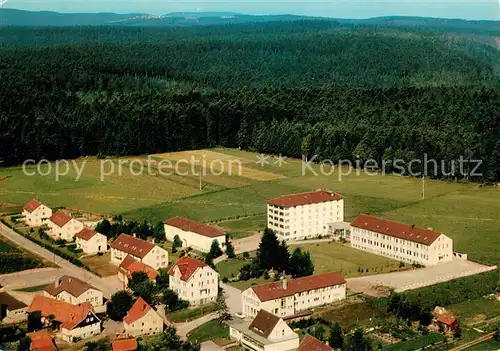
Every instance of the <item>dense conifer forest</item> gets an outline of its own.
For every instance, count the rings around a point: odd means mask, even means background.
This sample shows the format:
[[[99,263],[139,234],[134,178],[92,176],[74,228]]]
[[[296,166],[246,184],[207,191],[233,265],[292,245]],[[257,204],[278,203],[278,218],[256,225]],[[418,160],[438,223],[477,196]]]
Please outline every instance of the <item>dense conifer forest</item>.
[[[16,165],[29,158],[72,158],[84,155],[129,155],[223,146],[296,157],[317,155],[330,159],[412,159],[425,157],[450,161],[460,157],[483,160],[480,181],[500,180],[500,54],[491,33],[477,32],[457,33],[414,28],[342,24],[332,21],[296,21],[186,28],[102,27],[66,27],[46,28],[0,27],[0,158],[4,165]],[[435,177],[452,177],[438,172]]]

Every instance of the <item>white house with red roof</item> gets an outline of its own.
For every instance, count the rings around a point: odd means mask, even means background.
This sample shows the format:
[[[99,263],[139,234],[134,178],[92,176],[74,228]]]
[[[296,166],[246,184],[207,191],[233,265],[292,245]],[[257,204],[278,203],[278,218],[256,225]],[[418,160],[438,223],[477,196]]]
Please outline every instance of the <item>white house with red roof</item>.
[[[346,295],[346,282],[342,276],[335,272],[330,272],[294,279],[284,279],[281,281],[265,284],[253,286],[242,292],[242,312],[244,316],[251,317],[255,317],[260,310],[263,309],[279,317],[284,318],[293,316],[301,312],[309,310],[315,307],[331,303],[345,299]]]
[[[121,234],[110,244],[111,252],[111,263],[118,265],[120,265],[125,258],[129,255],[133,257],[134,259],[147,265],[156,270],[167,267],[169,263],[168,258],[168,252],[164,249],[151,242],[137,238],[133,235]]]
[[[324,190],[318,190],[314,191],[287,195],[272,199],[267,202],[267,227],[274,230],[280,240],[291,241],[301,240],[316,237],[320,235],[327,235],[330,224],[344,221],[344,198],[339,194]]]
[[[63,239],[67,241],[73,241],[74,235],[84,229],[84,224],[62,211],[59,210],[54,213],[50,217],[47,222],[49,229],[47,234],[56,239]]]
[[[84,253],[89,254],[95,254],[107,251],[107,237],[91,228],[84,228],[75,235],[76,244],[78,249],[82,249]]]
[[[185,256],[178,259],[169,271],[169,287],[183,299],[188,301],[192,305],[197,305],[215,302],[218,292],[218,286],[219,274],[213,269],[202,261],[186,256]]]
[[[430,266],[449,261],[453,259],[453,240],[445,235],[431,229],[427,229],[393,221],[362,214],[355,219],[351,224],[351,234],[350,236],[351,246],[358,249],[387,257],[408,263],[415,263]]]
[[[37,295],[33,300],[27,311],[29,313],[37,311],[41,312],[42,318],[42,322],[49,323],[49,316],[54,316],[54,320],[59,322],[59,329],[56,336],[67,342],[72,342],[78,339],[85,339],[97,335],[101,333],[101,321],[94,313],[90,304],[86,303],[75,305],[62,301],[56,300],[45,296]]]
[[[204,252],[209,252],[213,241],[217,241],[223,251],[226,243],[226,233],[216,227],[181,217],[175,217],[165,221],[164,224],[166,239],[172,242],[177,234],[182,242],[182,247],[189,247]]]
[[[118,279],[123,282],[125,288],[126,286],[127,288],[129,280],[132,278],[132,274],[142,272],[147,274],[149,280],[156,282],[157,271],[151,267],[135,259],[132,256],[128,255],[126,257],[119,266]]]
[[[162,317],[143,299],[140,296],[135,302],[123,320],[123,326],[127,335],[133,337],[141,335],[151,335],[161,333],[163,332],[163,326],[164,322]]]
[[[334,351],[331,347],[312,336],[310,335],[306,335],[303,339],[297,351]]]
[[[31,200],[23,206],[23,210],[22,215],[24,216],[26,224],[30,226],[40,226],[46,223],[46,222],[52,215],[52,210],[37,200]]]

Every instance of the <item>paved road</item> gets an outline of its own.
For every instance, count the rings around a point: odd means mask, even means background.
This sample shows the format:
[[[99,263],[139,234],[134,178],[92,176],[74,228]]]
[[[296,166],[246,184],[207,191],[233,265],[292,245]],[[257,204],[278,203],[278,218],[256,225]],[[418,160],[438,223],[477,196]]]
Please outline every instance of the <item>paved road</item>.
[[[227,284],[221,283],[220,285],[223,290],[224,288],[224,291],[226,303],[228,307],[231,314],[234,315],[237,313],[241,313],[242,312],[242,308],[241,291],[238,289]]]
[[[53,262],[59,266],[65,274],[70,275],[85,281],[102,291],[105,297],[108,298],[113,294],[119,290],[121,290],[121,285],[116,277],[111,277],[101,278],[82,268],[76,266],[58,256],[44,248],[18,234],[14,231],[2,223],[0,223],[0,234],[25,249],[37,255]]]
[[[176,323],[175,326],[177,330],[177,334],[182,338],[186,338],[187,334],[199,326],[209,321],[217,318],[217,313],[213,313],[209,314],[192,321],[184,323]]]

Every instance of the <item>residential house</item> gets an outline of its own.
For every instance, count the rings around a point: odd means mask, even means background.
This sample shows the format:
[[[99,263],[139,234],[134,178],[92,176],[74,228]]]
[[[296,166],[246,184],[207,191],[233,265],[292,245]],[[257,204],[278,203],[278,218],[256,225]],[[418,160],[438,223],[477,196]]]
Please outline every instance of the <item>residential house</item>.
[[[351,223],[351,246],[357,249],[380,255],[404,262],[414,264],[421,264],[426,266],[430,266],[449,261],[453,259],[453,243],[452,239],[429,228],[427,229],[362,214]]]
[[[60,210],[58,210],[50,216],[47,222],[49,229],[47,234],[56,239],[63,239],[67,241],[73,241],[75,234],[81,231],[84,227],[83,223],[71,217],[71,216]]]
[[[56,344],[52,336],[49,332],[45,330],[40,330],[42,331],[37,331],[25,334],[31,339],[30,347],[30,351],[57,351],[58,349]]]
[[[118,265],[129,255],[138,261],[143,263],[151,267],[156,270],[168,267],[168,252],[164,249],[152,243],[135,237],[135,233],[133,236],[125,234],[122,234],[110,244],[111,252],[111,262]]]
[[[99,290],[87,283],[77,278],[65,275],[57,279],[52,283],[44,287],[44,296],[70,303],[74,305],[88,302],[93,308],[99,307],[103,305],[103,293]]]
[[[134,351],[138,350],[138,344],[136,339],[124,339],[120,340],[114,340],[112,343],[112,351]]]
[[[213,269],[202,261],[188,256],[185,256],[178,259],[169,271],[169,287],[178,294],[181,299],[189,301],[190,305],[195,305],[215,302],[218,292],[218,284],[219,274]]]
[[[236,319],[229,323],[230,329],[230,337],[241,344],[243,348],[251,350],[277,351],[290,350],[296,350],[299,346],[299,336],[280,318],[264,310],[260,310],[251,322],[239,319]]]
[[[125,287],[127,287],[129,281],[132,277],[133,273],[143,272],[147,274],[149,280],[156,282],[157,273],[158,272],[151,267],[143,263],[138,261],[128,254],[119,266],[118,276],[119,280],[123,282]]]
[[[67,342],[72,342],[81,339],[85,339],[101,333],[101,321],[92,310],[91,305],[87,302],[78,305],[74,305],[66,302],[43,296],[37,295],[33,300],[27,311],[29,313],[37,311],[41,312],[43,322],[48,324],[49,320],[48,316],[53,316],[55,321],[59,323],[59,329],[56,336]]]
[[[314,191],[287,195],[272,199],[267,202],[267,227],[274,230],[280,240],[290,241],[294,241],[312,238],[329,233],[329,224],[334,223],[343,222],[344,218],[344,198],[340,195],[336,193],[324,190],[318,190]]]
[[[242,312],[244,316],[253,317],[262,309],[274,314],[282,318],[291,317],[302,311],[307,311],[315,307],[345,299],[346,295],[346,281],[337,273],[333,272],[329,272],[295,279],[284,279],[281,281],[253,286],[242,292]]]
[[[0,321],[7,323],[17,323],[26,320],[26,313],[28,306],[24,303],[18,300],[6,292],[0,292]]]
[[[124,329],[126,334],[133,337],[141,335],[151,335],[161,333],[163,332],[163,319],[149,304],[140,297],[135,302],[123,320]]]
[[[334,351],[331,347],[312,336],[310,335],[306,335],[303,339],[297,351]]]
[[[89,254],[95,254],[107,251],[107,237],[104,235],[95,231],[94,229],[88,228],[83,228],[82,230],[75,234],[77,248],[82,249],[84,253]]]
[[[198,222],[182,217],[175,217],[165,221],[164,224],[166,239],[172,242],[177,234],[182,242],[182,247],[190,247],[202,252],[209,252],[212,244],[214,240],[218,242],[222,250],[224,250],[226,243],[226,233],[218,228]]]
[[[442,314],[444,315],[439,315],[436,319],[437,324],[442,327],[444,332],[446,333],[450,333],[455,331],[459,325],[458,321],[454,316],[447,314]]]
[[[30,226],[39,226],[44,225],[48,218],[52,216],[52,210],[37,200],[33,199],[24,205],[22,215],[24,216],[26,224]]]

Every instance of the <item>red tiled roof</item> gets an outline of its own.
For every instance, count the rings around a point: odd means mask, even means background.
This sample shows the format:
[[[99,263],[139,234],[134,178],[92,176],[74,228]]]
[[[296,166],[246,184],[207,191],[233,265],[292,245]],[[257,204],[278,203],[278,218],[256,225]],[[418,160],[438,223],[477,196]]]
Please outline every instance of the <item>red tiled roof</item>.
[[[208,237],[216,237],[225,236],[225,232],[217,228],[195,221],[182,217],[172,217],[163,223],[180,229],[185,231],[189,231],[201,235]]]
[[[390,236],[418,243],[426,245],[432,244],[441,234],[429,229],[411,226],[403,223],[377,218],[376,217],[362,214],[355,219],[351,224],[352,227],[363,229]]]
[[[26,334],[31,340],[31,351],[56,351],[58,350],[50,333],[44,330],[40,331],[29,333]]]
[[[86,241],[90,240],[93,237],[98,233],[94,230],[86,227],[76,234],[74,235],[77,237]]]
[[[52,214],[52,216],[48,219],[52,222],[58,226],[62,228],[63,226],[69,222],[72,218],[71,216],[60,210],[59,210]]]
[[[91,305],[87,302],[78,305],[74,305],[66,302],[43,296],[37,295],[33,300],[27,311],[28,313],[36,311],[40,311],[43,317],[47,317],[51,315],[54,315],[56,321],[60,322],[62,327],[68,329],[73,329],[87,317],[92,310]],[[94,316],[96,319],[96,323],[100,321]]]
[[[329,346],[317,339],[310,335],[306,335],[302,341],[297,351],[333,351],[333,349]]]
[[[169,271],[169,275],[173,276],[175,272],[175,268],[178,267],[180,271],[182,280],[187,281],[197,269],[206,266],[204,262],[191,257],[185,256],[178,259]]]
[[[138,261],[131,256],[127,255],[118,268],[128,277],[126,278],[131,279],[133,273],[139,272],[143,272],[147,274],[148,278],[151,280],[155,280],[157,276],[157,271],[153,268],[143,263]]]
[[[137,340],[135,339],[125,339],[121,340],[116,340],[112,342],[112,350],[115,351],[133,351],[137,350],[138,346]]]
[[[441,315],[437,317],[437,322],[442,323],[448,326],[454,325],[452,324],[456,322],[456,320],[453,316],[449,315]]]
[[[124,318],[123,321],[127,323],[128,324],[130,324],[143,317],[144,316],[152,309],[150,305],[144,300],[140,297],[135,301],[135,302]]]
[[[323,190],[317,190],[315,191],[307,192],[288,195],[285,195],[268,201],[268,204],[283,207],[291,207],[325,202],[332,201],[336,201],[344,198],[339,194]]]
[[[129,254],[136,257],[144,258],[155,246],[153,243],[143,240],[126,234],[122,234],[110,244],[110,247]]]
[[[337,272],[329,272],[295,279],[286,280],[286,290],[283,286],[285,282],[281,281],[250,287],[262,302],[276,299],[302,292],[347,283]]]
[[[43,205],[38,200],[32,199],[34,200],[31,200],[23,206],[23,209],[31,213],[32,212],[40,206]]]

